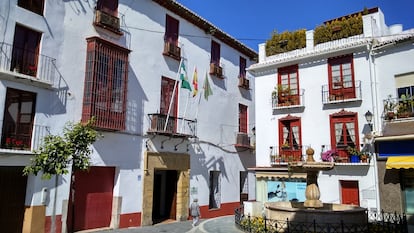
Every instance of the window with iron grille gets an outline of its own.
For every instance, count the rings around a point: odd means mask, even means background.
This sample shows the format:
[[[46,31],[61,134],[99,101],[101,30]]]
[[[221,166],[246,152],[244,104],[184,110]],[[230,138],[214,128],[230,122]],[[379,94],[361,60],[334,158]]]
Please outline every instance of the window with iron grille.
[[[26,9],[35,13],[40,14],[38,15],[43,15],[44,4],[44,0],[18,0],[18,6]]]
[[[6,99],[4,111],[3,122],[2,135],[1,142],[2,148],[13,149],[30,149],[31,143],[33,124],[35,112],[36,94],[31,92],[24,91],[10,88],[7,88],[6,95]]]
[[[85,122],[95,115],[96,119],[95,126],[98,128],[110,130],[125,130],[126,101],[128,70],[128,58],[129,50],[98,38],[93,37],[87,39],[87,52],[83,106],[82,117],[82,121]]]

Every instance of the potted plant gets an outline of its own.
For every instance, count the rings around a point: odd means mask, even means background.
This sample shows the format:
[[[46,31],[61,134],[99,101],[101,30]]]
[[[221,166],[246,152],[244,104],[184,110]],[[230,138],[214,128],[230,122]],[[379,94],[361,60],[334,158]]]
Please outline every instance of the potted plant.
[[[384,116],[385,120],[390,120],[394,119],[395,115],[396,106],[397,108],[398,104],[393,99],[391,95],[388,95],[388,97],[385,101],[384,99]]]
[[[338,151],[335,149],[331,149],[329,150],[328,150],[322,153],[321,156],[322,161],[329,162],[334,162],[339,155],[338,156]]]
[[[351,163],[356,163],[360,161],[361,152],[355,147],[348,146],[347,148],[348,154],[349,154]]]
[[[289,143],[286,142],[281,145],[282,150],[286,150],[291,148],[290,147]]]

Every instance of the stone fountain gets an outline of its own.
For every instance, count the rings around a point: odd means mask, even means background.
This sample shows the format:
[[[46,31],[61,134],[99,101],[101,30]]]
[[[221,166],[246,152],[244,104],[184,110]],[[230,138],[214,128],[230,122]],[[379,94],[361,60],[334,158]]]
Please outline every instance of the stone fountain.
[[[320,196],[319,185],[318,187],[317,179],[319,171],[327,171],[334,168],[334,162],[316,162],[313,157],[314,151],[311,147],[306,150],[307,158],[306,162],[294,162],[289,164],[289,168],[291,172],[299,172],[307,174],[307,184],[305,194],[306,200],[303,202],[296,202],[292,201],[288,202],[268,202],[264,205],[267,218],[280,221],[285,221],[288,219],[292,222],[312,222],[314,221],[318,223],[339,223],[342,221],[348,224],[366,224],[367,218],[366,209],[358,206],[329,203],[324,203],[319,200]]]

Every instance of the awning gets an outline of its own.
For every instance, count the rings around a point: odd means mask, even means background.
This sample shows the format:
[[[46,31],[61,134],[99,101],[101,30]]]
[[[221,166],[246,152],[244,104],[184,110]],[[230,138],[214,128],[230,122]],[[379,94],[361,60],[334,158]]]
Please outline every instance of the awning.
[[[414,168],[414,156],[394,156],[392,157],[388,157],[386,164],[386,169],[405,169]]]

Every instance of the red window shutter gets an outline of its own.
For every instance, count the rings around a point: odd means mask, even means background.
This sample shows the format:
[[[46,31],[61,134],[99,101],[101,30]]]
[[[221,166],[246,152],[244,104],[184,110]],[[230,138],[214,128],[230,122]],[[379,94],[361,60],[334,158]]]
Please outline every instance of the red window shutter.
[[[239,105],[239,132],[242,133],[247,133],[248,129],[247,116],[247,106],[240,104]]]
[[[29,74],[32,76],[36,76],[37,65],[38,61],[38,53],[40,44],[41,34],[28,28],[16,24],[13,45],[12,60],[11,65],[11,69],[18,68],[21,73]],[[35,73],[31,73],[32,70]]]

